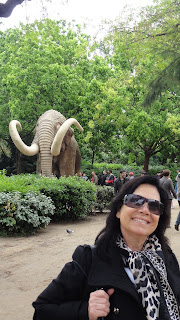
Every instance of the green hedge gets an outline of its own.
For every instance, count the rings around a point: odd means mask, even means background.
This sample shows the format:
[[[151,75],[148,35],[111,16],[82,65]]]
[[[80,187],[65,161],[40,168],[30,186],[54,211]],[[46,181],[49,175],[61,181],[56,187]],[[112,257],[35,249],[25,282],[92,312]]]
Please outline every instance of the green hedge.
[[[12,192],[17,191],[24,195],[28,192],[31,191],[35,191],[38,193],[40,193],[40,188],[41,182],[44,180],[39,175],[27,174],[15,175],[9,176],[11,177],[6,176],[4,171],[2,172],[1,170],[0,179],[0,192]]]
[[[29,192],[36,192],[36,194],[43,194],[51,198],[55,207],[53,218],[54,221],[83,219],[87,217],[87,215],[91,213],[94,207],[96,199],[96,186],[90,182],[76,176],[67,178],[63,177],[59,179],[55,178],[40,177],[39,175],[15,175],[10,177],[6,177],[4,171],[0,176],[0,192],[20,192],[23,197]]]
[[[94,207],[95,211],[102,213],[105,209],[109,209],[110,204],[114,194],[114,189],[113,187],[101,186],[97,186],[96,201],[96,202]]]
[[[10,192],[6,193],[1,191],[0,196],[0,235],[25,235],[34,234],[38,229],[46,227],[50,223],[51,217],[54,213],[55,206],[53,204],[52,200],[46,196],[42,194],[37,194],[32,192],[28,192],[24,197],[20,192]]]
[[[62,177],[58,180],[59,179],[51,179],[55,182],[41,187],[40,191],[51,198],[56,208],[53,218],[54,221],[70,220],[83,219],[87,217],[92,211],[94,207],[96,199],[96,186],[90,182],[83,179],[75,176],[76,177],[67,177],[69,178]]]

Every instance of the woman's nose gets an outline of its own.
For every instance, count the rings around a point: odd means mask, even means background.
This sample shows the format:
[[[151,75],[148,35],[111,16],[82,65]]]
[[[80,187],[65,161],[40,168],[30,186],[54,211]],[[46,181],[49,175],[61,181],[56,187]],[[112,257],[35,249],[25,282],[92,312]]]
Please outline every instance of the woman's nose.
[[[140,210],[141,209],[143,213],[148,214],[150,214],[149,207],[147,202],[146,202],[141,206]]]

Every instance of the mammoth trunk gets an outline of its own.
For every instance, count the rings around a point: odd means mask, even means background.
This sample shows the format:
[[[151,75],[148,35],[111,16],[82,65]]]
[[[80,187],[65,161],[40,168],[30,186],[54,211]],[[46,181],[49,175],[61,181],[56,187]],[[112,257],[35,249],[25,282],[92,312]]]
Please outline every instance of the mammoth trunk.
[[[40,128],[39,133],[39,138],[40,156],[40,167],[42,175],[45,176],[50,177],[52,174],[52,162],[51,145],[54,138],[54,132],[53,128],[50,124],[44,123],[43,123]]]

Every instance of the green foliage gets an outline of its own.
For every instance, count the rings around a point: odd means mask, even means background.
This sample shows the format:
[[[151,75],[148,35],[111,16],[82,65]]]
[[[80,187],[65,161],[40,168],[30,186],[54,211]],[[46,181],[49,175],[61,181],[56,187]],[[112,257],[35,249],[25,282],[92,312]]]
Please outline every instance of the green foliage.
[[[40,188],[41,180],[40,176],[36,175],[27,174],[23,175],[13,175],[10,177],[8,177],[3,174],[4,175],[0,175],[0,192],[8,192],[17,191],[24,195],[30,191],[35,191],[38,193],[40,193],[39,188]],[[47,180],[42,180],[45,181]]]
[[[81,219],[86,218],[88,214],[90,214],[95,203],[96,197],[96,187],[92,183],[76,176],[72,177],[60,177],[60,179],[54,178],[41,177],[37,175],[15,175],[7,178],[4,174],[0,176],[0,192],[20,192],[24,196],[29,192],[36,192],[37,195],[42,193],[51,198],[55,206],[55,210],[54,215],[52,219],[56,221],[72,219],[70,220]]]
[[[106,43],[110,43],[113,48],[112,59],[113,67],[116,72],[117,83],[119,84],[118,79],[123,76],[124,81],[123,88],[119,86],[119,95],[124,96],[125,105],[121,104],[121,109],[123,106],[124,119],[121,114],[118,120],[118,108],[116,113],[117,117],[116,124],[121,123],[119,130],[116,135],[116,142],[119,136],[122,141],[119,145],[128,162],[144,163],[144,169],[148,171],[149,162],[150,158],[157,153],[165,153],[171,157],[173,150],[180,138],[178,131],[179,125],[179,66],[179,12],[180,6],[178,1],[163,0],[154,6],[143,8],[140,16],[133,24],[129,16],[123,24],[123,16],[113,22],[112,28]],[[122,53],[126,58],[126,74],[122,73],[121,61]],[[143,103],[149,92],[149,101],[153,101],[156,96],[157,101],[147,107]],[[151,91],[149,91],[149,86],[152,82]],[[177,150],[177,156],[179,159],[179,151]]]
[[[162,171],[166,169],[169,169],[171,174],[170,173],[170,178],[171,178],[175,186],[175,179],[177,175],[177,169],[179,169],[179,167],[177,167],[177,164],[168,164],[170,165],[162,166],[159,165],[155,166],[150,166],[149,170],[149,174],[152,175],[156,175],[157,173]]]
[[[76,220],[83,219],[87,217],[87,215],[91,213],[95,203],[96,199],[96,186],[90,182],[83,179],[75,176],[76,177],[68,177],[70,178],[61,177],[58,181],[57,178],[54,184],[45,185],[41,187],[40,191],[47,195],[47,196],[51,197],[56,208],[53,218],[54,221],[71,220]]]
[[[114,194],[114,189],[113,187],[101,186],[97,186],[97,190],[96,201],[95,205],[94,210],[99,212],[102,213],[105,209],[109,209],[110,204]]]
[[[179,89],[180,81],[180,36],[179,19],[180,9],[180,5],[179,1],[162,0],[158,3],[152,8],[147,11],[145,19],[143,18],[140,25],[141,31],[143,27],[143,29],[146,34],[147,38],[146,42],[148,46],[150,51],[157,55],[158,55],[158,64],[160,67],[154,74],[155,78],[150,82],[148,94],[145,98],[145,104],[149,104],[160,96],[164,91],[169,90],[172,92],[180,93]]]
[[[22,196],[20,192],[11,192],[6,193],[4,192],[0,192],[0,234],[4,236],[5,235],[25,235],[34,234],[38,229],[46,227],[50,223],[51,217],[54,213],[55,208],[53,204],[51,199],[46,196],[42,194],[37,194],[32,192],[28,192],[25,196]]]
[[[7,30],[3,35],[2,43],[5,46],[0,50],[2,63],[0,70],[1,78],[0,80],[4,94],[2,98],[2,103],[5,109],[5,102],[7,103],[8,119],[11,117],[21,120],[23,126],[26,134],[31,132],[38,117],[45,111],[52,108],[62,112],[66,117],[67,113],[67,108],[71,110],[71,106],[78,105],[79,96],[83,93],[84,81],[82,74],[82,68],[79,68],[79,63],[86,63],[87,57],[86,51],[88,46],[88,37],[81,34],[80,29],[74,25],[74,31],[63,21],[56,22],[47,19],[47,20],[31,24],[27,26],[23,26],[18,30]]]

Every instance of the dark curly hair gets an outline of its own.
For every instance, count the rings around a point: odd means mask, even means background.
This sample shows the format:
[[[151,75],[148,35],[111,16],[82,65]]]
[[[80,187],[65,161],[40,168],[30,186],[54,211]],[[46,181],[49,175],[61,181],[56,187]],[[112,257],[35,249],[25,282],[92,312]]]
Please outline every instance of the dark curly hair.
[[[160,196],[160,200],[164,205],[164,209],[163,213],[160,217],[158,225],[156,229],[153,234],[157,236],[161,244],[163,250],[167,249],[168,241],[166,237],[165,238],[165,233],[166,229],[170,222],[170,218],[166,209],[167,199],[168,199],[167,192],[161,187],[159,183],[159,179],[155,176],[148,176],[146,175],[144,176],[137,177],[125,183],[116,197],[112,200],[110,213],[106,221],[106,225],[100,232],[97,236],[95,240],[95,244],[97,245],[97,251],[102,257],[107,251],[108,247],[110,243],[115,242],[119,234],[121,234],[120,228],[120,224],[119,220],[116,216],[116,214],[121,208],[123,204],[123,199],[126,194],[130,194],[134,192],[136,188],[142,184],[149,184],[156,187],[158,191]]]

